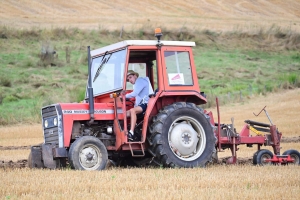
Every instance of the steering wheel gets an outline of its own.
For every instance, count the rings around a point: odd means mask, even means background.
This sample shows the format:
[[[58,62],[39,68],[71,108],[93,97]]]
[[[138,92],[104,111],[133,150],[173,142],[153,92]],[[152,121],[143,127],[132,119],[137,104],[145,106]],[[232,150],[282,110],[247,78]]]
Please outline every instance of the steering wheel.
[[[133,100],[132,102],[130,98],[125,98],[126,103],[126,107],[130,107],[128,106],[133,107],[134,107],[135,102],[134,104]],[[124,98],[120,97],[121,102],[124,100],[122,99]],[[119,94],[118,97],[120,94],[119,92]]]
[[[126,99],[126,106],[130,106],[134,107],[134,102],[127,98]],[[131,104],[127,105],[127,102]]]

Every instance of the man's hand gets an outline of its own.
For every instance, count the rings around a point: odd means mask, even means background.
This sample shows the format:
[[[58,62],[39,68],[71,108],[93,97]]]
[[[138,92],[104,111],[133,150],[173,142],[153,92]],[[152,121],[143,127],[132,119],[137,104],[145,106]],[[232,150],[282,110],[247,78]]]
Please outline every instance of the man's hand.
[[[123,98],[122,97],[126,95],[126,90],[122,90],[119,94],[120,94],[120,98],[121,102],[123,102]]]
[[[120,93],[121,97],[122,96],[126,95],[126,90],[122,90]]]

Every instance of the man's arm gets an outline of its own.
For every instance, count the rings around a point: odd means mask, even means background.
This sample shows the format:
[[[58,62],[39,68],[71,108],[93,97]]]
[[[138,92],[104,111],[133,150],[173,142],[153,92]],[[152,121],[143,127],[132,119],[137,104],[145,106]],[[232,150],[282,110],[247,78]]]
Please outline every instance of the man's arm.
[[[142,81],[144,80],[140,78],[138,79],[137,80],[135,84],[134,90],[130,93],[126,94],[126,96],[124,97],[128,98],[132,98],[137,96],[142,90],[146,85],[145,86],[145,81]]]

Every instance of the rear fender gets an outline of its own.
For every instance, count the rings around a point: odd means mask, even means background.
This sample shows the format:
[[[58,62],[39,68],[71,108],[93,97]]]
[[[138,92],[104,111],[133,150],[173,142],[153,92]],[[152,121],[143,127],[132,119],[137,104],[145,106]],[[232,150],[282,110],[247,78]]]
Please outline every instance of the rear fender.
[[[184,91],[177,91],[173,90],[175,91],[164,91],[159,94],[163,101],[162,107],[164,107],[167,105],[169,105],[175,102],[188,102],[193,103],[196,105],[200,105],[205,104],[207,103],[207,99],[200,93],[196,91],[188,91],[190,90]]]

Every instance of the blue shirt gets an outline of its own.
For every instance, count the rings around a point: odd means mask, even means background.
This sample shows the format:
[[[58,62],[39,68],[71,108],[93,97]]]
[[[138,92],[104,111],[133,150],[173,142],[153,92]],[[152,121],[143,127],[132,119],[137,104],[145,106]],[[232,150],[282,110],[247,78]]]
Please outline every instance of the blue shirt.
[[[142,77],[138,77],[135,82],[133,91],[130,93],[126,94],[125,98],[131,98],[135,97],[135,107],[141,104],[147,104],[149,99],[149,83],[147,79]]]

